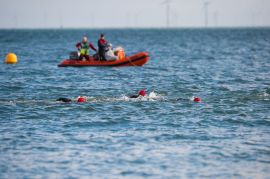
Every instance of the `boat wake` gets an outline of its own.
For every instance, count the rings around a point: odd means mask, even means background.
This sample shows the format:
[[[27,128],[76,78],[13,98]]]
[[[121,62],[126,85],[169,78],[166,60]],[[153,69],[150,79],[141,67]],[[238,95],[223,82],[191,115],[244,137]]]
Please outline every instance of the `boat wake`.
[[[123,95],[119,97],[98,97],[86,96],[87,102],[127,102],[132,101],[132,102],[149,101],[160,101],[165,99],[165,97],[155,92],[150,92],[149,95],[143,96],[141,96],[137,98],[131,98],[127,95]]]
[[[125,94],[122,95],[117,97],[103,96],[83,96],[86,100],[87,101],[82,104],[87,103],[102,103],[123,102],[181,102],[187,102],[194,101],[194,96],[190,97],[182,98],[168,98],[168,97],[153,91],[148,94],[148,95],[144,96],[140,96],[137,98],[130,98],[129,95]],[[11,106],[22,105],[33,106],[37,106],[35,105],[41,106],[43,105],[48,106],[58,104],[64,104],[62,103],[68,104],[72,104],[77,103],[77,99],[78,98],[75,97],[71,98],[71,102],[68,102],[56,101],[56,99],[30,99],[10,100],[0,100],[0,105]]]

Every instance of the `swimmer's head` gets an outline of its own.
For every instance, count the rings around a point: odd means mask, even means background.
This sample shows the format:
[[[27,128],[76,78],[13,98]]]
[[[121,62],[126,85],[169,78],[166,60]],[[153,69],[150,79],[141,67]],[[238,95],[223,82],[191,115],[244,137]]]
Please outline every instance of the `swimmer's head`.
[[[88,40],[86,36],[84,36],[82,40],[83,43],[86,43]]]
[[[195,102],[199,102],[197,103],[202,102],[201,98],[197,97],[196,97],[194,97],[193,100]]]
[[[146,94],[146,90],[140,90],[138,94],[141,96],[145,96]]]
[[[86,98],[84,97],[79,96],[77,99],[77,102],[80,103],[86,102]]]

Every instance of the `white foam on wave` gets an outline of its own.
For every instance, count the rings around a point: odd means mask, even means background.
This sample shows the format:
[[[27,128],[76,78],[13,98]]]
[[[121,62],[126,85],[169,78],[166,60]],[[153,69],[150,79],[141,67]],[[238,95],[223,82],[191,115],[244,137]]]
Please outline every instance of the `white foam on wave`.
[[[261,92],[263,93],[259,94],[259,98],[265,100],[265,101],[269,101],[270,99],[270,94],[266,92]]]
[[[150,92],[149,95],[144,96],[141,96],[137,98],[131,98],[127,95],[123,95],[119,97],[105,97],[107,96],[102,97],[88,96],[82,96],[86,98],[86,103],[90,103],[107,102],[123,102],[128,101],[126,102],[132,101],[136,102],[143,101],[156,101],[164,99],[165,98],[161,95],[155,92]],[[31,99],[29,100],[22,100],[0,101],[0,104],[7,105],[15,106],[18,104],[26,104],[30,105],[43,104],[54,104],[63,103],[63,102],[52,99],[40,100]],[[71,98],[72,102],[77,102],[77,97],[73,98]]]
[[[12,106],[16,106],[16,102],[14,101],[0,101],[0,105],[7,105]]]
[[[270,95],[270,94],[266,92],[262,92],[264,93],[260,94],[260,96],[265,97],[269,97]]]
[[[152,99],[157,99],[161,97],[161,95],[160,97],[157,93],[153,92],[150,92],[149,94],[149,98]]]
[[[8,104],[12,106],[16,106],[16,102],[14,101],[9,101]]]
[[[196,96],[190,96],[192,97],[188,98],[190,101],[194,101],[195,97]]]
[[[87,98],[87,102],[114,102],[133,101],[137,102],[135,101],[156,101],[164,98],[163,97],[163,96],[155,92],[150,92],[149,95],[143,96],[145,97],[141,96],[137,98],[130,98],[129,96],[125,95],[123,95],[119,97],[103,97],[99,98],[91,97],[85,97]]]

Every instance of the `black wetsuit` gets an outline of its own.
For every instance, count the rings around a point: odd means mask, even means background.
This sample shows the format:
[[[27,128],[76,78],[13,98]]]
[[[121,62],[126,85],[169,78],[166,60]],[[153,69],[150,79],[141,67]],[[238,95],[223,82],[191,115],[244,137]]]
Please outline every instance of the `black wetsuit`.
[[[129,98],[137,98],[141,95],[136,94],[134,95],[130,95]]]
[[[72,100],[68,98],[59,98],[55,101],[66,102],[72,102]]]

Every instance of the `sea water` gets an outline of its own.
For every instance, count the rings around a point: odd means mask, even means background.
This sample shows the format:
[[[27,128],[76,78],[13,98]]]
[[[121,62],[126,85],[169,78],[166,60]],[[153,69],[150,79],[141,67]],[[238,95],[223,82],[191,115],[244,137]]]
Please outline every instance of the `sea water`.
[[[0,30],[0,56],[3,63],[6,53],[15,52],[18,57],[18,63],[13,65],[0,64],[0,178],[149,178],[270,178],[270,29],[266,28],[250,29],[118,29],[44,30]],[[115,46],[122,46],[128,56],[143,51],[150,53],[150,60],[144,67],[126,67],[116,68],[104,67],[60,68],[56,65],[68,57],[69,52],[76,50],[75,45],[85,34],[97,48],[97,40],[100,33],[105,33],[107,40]],[[75,100],[79,96],[86,96],[87,103],[67,103],[55,102],[58,97],[66,97]],[[129,100],[128,95],[137,93],[141,89],[146,89],[148,96]],[[203,101],[197,104],[191,100],[193,96],[200,97]]]

